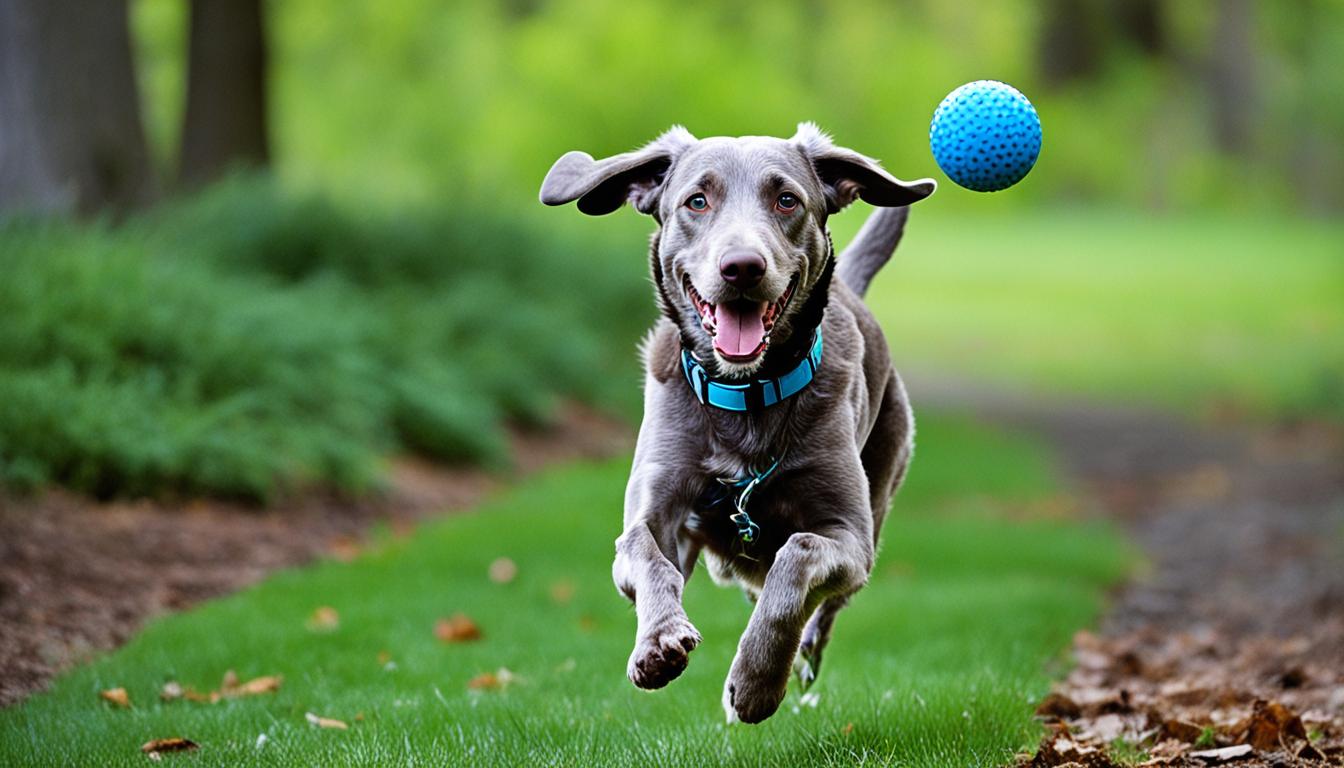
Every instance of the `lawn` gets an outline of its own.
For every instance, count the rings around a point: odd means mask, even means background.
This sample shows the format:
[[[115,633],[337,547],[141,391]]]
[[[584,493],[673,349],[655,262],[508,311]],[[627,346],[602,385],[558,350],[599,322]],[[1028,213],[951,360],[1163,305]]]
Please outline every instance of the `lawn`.
[[[999,214],[992,198],[985,198],[982,216],[959,216],[938,207],[938,196],[914,209],[907,235],[894,260],[876,279],[868,298],[884,328],[898,364],[920,372],[954,376],[1033,392],[1177,409],[1201,417],[1216,411],[1258,418],[1321,416],[1344,421],[1344,274],[1344,225],[1271,215],[1180,217],[1086,209],[1048,209]],[[836,224],[837,243],[845,243],[865,212],[848,212]]]
[[[1098,615],[1105,586],[1121,576],[1129,555],[1111,530],[1064,515],[1071,505],[1042,445],[936,413],[925,417],[910,483],[898,498],[872,582],[841,617],[819,683],[819,705],[800,707],[796,691],[765,725],[727,727],[719,703],[722,681],[751,607],[738,592],[717,589],[699,572],[687,588],[687,610],[705,637],[684,677],[653,695],[635,690],[623,677],[635,615],[609,582],[627,460],[562,469],[523,484],[475,512],[435,522],[406,538],[382,533],[360,558],[280,574],[241,594],[156,621],[126,647],[59,678],[52,690],[0,715],[0,764],[144,764],[139,745],[155,737],[184,736],[201,744],[198,752],[164,758],[197,764],[561,764],[565,765],[832,764],[997,765],[1038,737],[1030,711],[1061,666],[1070,635]],[[279,692],[210,704],[159,700],[158,693],[169,679],[204,691],[215,687],[229,668],[240,676],[283,675]],[[447,645],[434,637],[435,619],[462,612],[476,621],[483,639]],[[469,680],[503,667],[514,676],[502,689],[469,690]],[[487,578],[488,566],[500,556],[517,562],[517,577],[504,585]],[[336,609],[340,625],[324,632],[309,628],[310,617],[322,605]],[[99,690],[125,686],[135,706],[127,711],[102,702]],[[305,721],[309,712],[347,722],[349,730],[320,729]]]

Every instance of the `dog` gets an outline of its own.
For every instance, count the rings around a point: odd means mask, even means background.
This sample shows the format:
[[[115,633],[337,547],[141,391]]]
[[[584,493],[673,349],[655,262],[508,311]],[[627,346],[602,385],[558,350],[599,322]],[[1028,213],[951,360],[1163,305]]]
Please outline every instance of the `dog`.
[[[626,673],[635,686],[652,691],[679,677],[702,638],[682,607],[682,591],[701,555],[714,582],[741,586],[755,605],[725,682],[722,703],[729,722],[758,723],[779,709],[793,670],[805,690],[816,678],[836,615],[868,580],[883,519],[913,454],[914,416],[881,329],[861,298],[874,274],[888,261],[903,232],[909,205],[933,193],[934,180],[900,181],[859,152],[838,146],[814,124],[802,123],[793,137],[717,137],[700,140],[678,125],[636,151],[598,160],[581,151],[568,152],[553,165],[542,184],[539,199],[551,207],[572,202],[586,215],[607,215],[627,203],[656,221],[649,261],[661,315],[643,343],[645,409],[625,498],[623,531],[615,543],[614,582],[635,607],[638,629]],[[827,219],[858,198],[877,207],[849,247],[836,259]]]

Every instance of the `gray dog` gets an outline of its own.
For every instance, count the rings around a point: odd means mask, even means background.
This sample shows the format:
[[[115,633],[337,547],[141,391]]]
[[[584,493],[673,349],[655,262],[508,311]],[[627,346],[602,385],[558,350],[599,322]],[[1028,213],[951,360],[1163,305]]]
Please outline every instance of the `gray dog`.
[[[701,553],[716,584],[739,584],[756,603],[725,683],[723,705],[729,721],[760,722],[778,710],[793,668],[805,688],[815,679],[836,614],[868,580],[881,525],[913,452],[913,416],[880,327],[860,298],[899,240],[909,205],[933,193],[935,181],[899,182],[871,159],[836,145],[815,126],[805,122],[791,139],[756,137],[698,139],[676,126],[642,149],[598,161],[578,150],[560,157],[544,180],[539,197],[548,206],[578,201],[580,212],[605,215],[630,202],[660,225],[651,243],[651,269],[662,314],[644,343],[645,411],[626,495],[623,534],[617,539],[613,575],[617,588],[635,604],[638,626],[627,675],[641,689],[660,689],[682,673],[701,637],[681,605],[683,588]],[[827,218],[857,198],[881,207],[837,260],[827,226]]]

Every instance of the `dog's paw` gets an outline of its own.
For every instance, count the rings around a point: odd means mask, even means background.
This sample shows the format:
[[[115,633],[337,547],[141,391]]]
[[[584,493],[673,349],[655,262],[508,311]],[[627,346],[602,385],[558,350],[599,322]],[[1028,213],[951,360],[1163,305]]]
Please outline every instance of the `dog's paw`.
[[[757,668],[745,661],[743,655],[739,653],[732,666],[724,688],[723,705],[728,722],[758,723],[772,716],[778,709],[786,694],[790,668],[788,661],[778,665],[768,665]]]
[[[689,655],[702,640],[699,633],[686,617],[682,616],[661,623],[651,631],[642,635],[638,638],[628,663],[627,675],[635,686],[648,690],[662,688],[680,675],[688,665]]]

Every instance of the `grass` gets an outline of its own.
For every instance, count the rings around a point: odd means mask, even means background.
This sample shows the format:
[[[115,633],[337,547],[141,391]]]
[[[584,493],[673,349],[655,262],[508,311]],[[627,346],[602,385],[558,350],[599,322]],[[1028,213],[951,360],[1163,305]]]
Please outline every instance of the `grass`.
[[[1344,417],[1344,294],[1344,225],[1261,215],[1245,217],[1171,217],[1090,210],[1042,210],[1002,216],[952,217],[937,207],[937,197],[914,210],[909,230],[895,260],[876,279],[868,299],[884,328],[899,366],[1031,390],[1043,396],[1067,396],[1174,408],[1198,415],[1227,411],[1252,418]],[[849,213],[836,227],[840,243],[863,218]]]
[[[607,391],[637,392],[629,358],[650,310],[639,270],[602,269],[608,250],[579,248],[572,240],[484,206],[370,212],[283,190],[264,179],[237,179],[191,199],[115,227],[44,221],[0,221],[0,402],[0,484],[26,488],[54,482],[103,497],[118,495],[211,494],[262,500],[313,484],[359,493],[380,481],[381,463],[389,453],[412,451],[446,461],[505,462],[502,425],[543,423],[560,396],[608,400]]]
[[[1030,715],[1073,632],[1099,611],[1103,586],[1120,576],[1127,556],[1108,529],[1072,520],[1039,518],[1027,512],[1062,492],[1042,446],[953,418],[933,416],[922,424],[920,455],[889,523],[874,579],[840,618],[818,687],[820,704],[795,711],[796,692],[765,725],[725,727],[719,702],[723,677],[751,606],[735,591],[716,589],[699,573],[687,587],[687,610],[705,637],[687,672],[666,691],[637,692],[623,677],[635,616],[610,584],[609,566],[627,465],[624,460],[554,472],[522,486],[476,512],[430,524],[411,538],[384,537],[359,560],[282,573],[243,593],[155,622],[126,647],[67,674],[51,690],[0,714],[0,763],[142,765],[138,745],[153,738],[182,735],[202,744],[198,753],[165,757],[193,765],[316,764],[792,765],[797,764],[998,765],[1039,736]],[[282,673],[284,686],[274,695],[203,704],[158,701],[157,692],[170,679],[202,689],[214,687],[228,668],[243,677]],[[476,619],[485,635],[480,642],[444,645],[432,636],[435,619],[461,611]],[[468,691],[468,680],[504,666],[518,678],[502,690]],[[340,628],[323,634],[305,628],[306,618],[324,604],[340,612]],[[487,565],[503,555],[518,562],[517,580],[501,586],[486,579]],[[98,690],[127,687],[135,707],[124,711],[99,701]],[[349,731],[315,729],[304,721],[307,712],[346,720]]]

